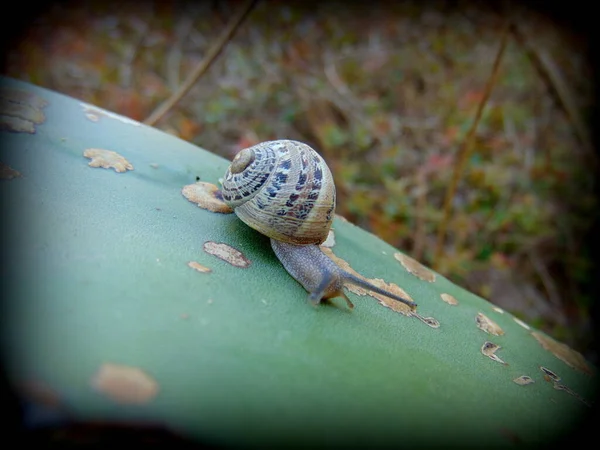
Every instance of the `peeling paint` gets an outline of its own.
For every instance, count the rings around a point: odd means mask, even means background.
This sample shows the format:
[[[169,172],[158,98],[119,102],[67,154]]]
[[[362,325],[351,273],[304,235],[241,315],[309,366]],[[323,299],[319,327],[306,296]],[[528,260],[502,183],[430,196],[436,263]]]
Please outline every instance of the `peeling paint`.
[[[20,118],[2,115],[0,115],[0,131],[6,131],[20,133],[24,133],[35,134],[35,128],[33,123],[29,121]]]
[[[153,378],[138,367],[122,365],[110,363],[104,363],[93,376],[91,380],[91,386],[98,391],[106,395],[114,401],[123,404],[144,404],[149,402],[157,395],[159,388],[158,384]]]
[[[524,328],[528,330],[530,330],[530,326],[521,320],[515,317],[513,317],[513,320],[519,325]]]
[[[125,172],[128,170],[134,170],[133,165],[125,158],[118,153],[113,151],[103,149],[89,148],[84,151],[83,156],[92,160],[87,164],[91,167],[98,167],[107,169],[112,168],[119,173]]]
[[[328,233],[328,235],[326,239],[321,245],[321,246],[329,248],[331,248],[335,246],[335,236],[334,231],[330,229]]]
[[[204,266],[199,263],[195,261],[190,261],[189,263],[188,261],[188,266],[202,273],[208,273],[212,272],[212,269],[208,268],[209,267]]]
[[[454,306],[459,304],[458,300],[453,296],[449,294],[445,293],[443,293],[439,295],[443,301],[449,304]]]
[[[401,263],[408,272],[425,281],[431,282],[435,281],[435,274],[416,260],[408,256],[398,252],[394,253],[394,258]]]
[[[416,312],[412,311],[411,315],[415,317],[424,323],[432,328],[439,328],[440,324],[438,320],[432,317],[424,317],[420,315]]]
[[[561,380],[561,378],[556,374],[549,369],[546,368],[542,366],[540,366],[540,370],[544,373],[544,378],[548,381],[557,382]]]
[[[187,185],[182,188],[182,195],[191,202],[196,204],[201,208],[214,212],[227,214],[234,212],[231,208],[223,202],[223,201],[221,192],[215,184],[204,182],[198,182],[193,184]]]
[[[5,164],[0,162],[0,180],[10,180],[16,178],[22,177],[22,174],[16,170]]]
[[[549,351],[561,360],[571,367],[581,371],[589,375],[593,375],[592,369],[585,359],[582,354],[572,349],[565,344],[559,342],[539,332],[534,331],[530,334],[541,344],[543,348]]]
[[[365,277],[353,269],[348,262],[334,254],[330,248],[321,246],[320,249],[342,269],[374,285],[406,299],[414,301],[404,290],[394,283],[386,283],[383,279],[375,278],[371,279]],[[378,300],[381,305],[407,316],[412,316],[413,311],[410,306],[369,290],[349,284],[344,286],[346,288],[357,295],[362,296],[368,295]]]
[[[97,122],[103,117],[105,117],[120,121],[120,122],[135,126],[139,126],[142,124],[139,122],[122,116],[95,106],[85,103],[79,103],[82,108],[84,113],[87,119],[93,122]]]
[[[591,403],[589,402],[577,393],[564,384],[558,383],[562,378],[550,370],[540,365],[540,369],[544,374],[544,379],[548,382],[553,384],[554,389],[558,390],[563,391],[573,396],[586,405],[586,406],[591,407]]]
[[[217,257],[230,264],[236,267],[247,268],[252,263],[249,259],[245,257],[243,253],[227,244],[208,241],[205,242],[203,247],[205,252]]]
[[[505,365],[509,365],[495,354],[496,351],[503,347],[488,341],[486,341],[481,348],[481,353],[494,361],[498,362]]]
[[[535,382],[532,378],[526,375],[523,375],[512,380],[514,382],[519,385],[523,385],[522,386],[531,384]]]
[[[31,106],[27,104],[17,103],[4,99],[0,99],[0,114],[8,116],[20,118],[39,125],[45,121],[45,116],[42,110]]]
[[[34,108],[42,108],[48,105],[48,101],[41,97],[36,94],[26,91],[19,89],[3,87],[0,90],[0,98],[6,100],[17,103],[26,104]]]
[[[479,312],[475,318],[475,320],[478,328],[485,332],[493,335],[498,336],[504,335],[504,332],[500,326],[496,323],[483,314]]]

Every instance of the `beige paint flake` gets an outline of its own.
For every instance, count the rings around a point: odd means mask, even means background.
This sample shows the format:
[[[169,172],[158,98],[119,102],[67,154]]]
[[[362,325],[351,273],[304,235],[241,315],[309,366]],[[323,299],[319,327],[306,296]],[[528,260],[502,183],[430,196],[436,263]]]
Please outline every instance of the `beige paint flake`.
[[[12,88],[5,88],[0,88],[0,99],[10,101],[16,103],[25,104],[30,106],[34,108],[42,108],[48,105],[48,101],[37,95],[33,93],[26,91],[18,89]]]
[[[528,330],[530,330],[530,326],[521,320],[515,317],[513,317],[513,320],[519,325],[524,328]]]
[[[504,332],[500,326],[496,323],[483,314],[479,312],[475,318],[475,320],[478,328],[485,332],[493,335],[498,336],[504,335]]]
[[[203,247],[205,252],[223,260],[224,261],[236,267],[247,268],[251,263],[249,259],[245,257],[243,253],[227,244],[208,241],[205,242]]]
[[[134,170],[133,165],[125,158],[116,152],[104,149],[91,148],[84,150],[83,156],[92,160],[87,164],[91,167],[98,167],[107,169],[112,168],[119,173],[125,172],[128,170]]]
[[[561,380],[560,376],[559,376],[549,369],[546,368],[542,366],[540,366],[540,370],[544,373],[544,377],[546,381],[553,382],[558,382]]]
[[[408,256],[398,252],[394,253],[394,258],[401,263],[404,268],[410,273],[419,278],[425,281],[431,282],[435,281],[435,274],[416,260]]]
[[[352,274],[359,278],[408,300],[414,301],[404,290],[394,283],[386,283],[384,280],[376,278],[371,279],[363,276],[352,268],[348,262],[334,254],[331,248],[321,246],[321,250],[343,270]],[[368,295],[378,300],[381,305],[407,316],[413,316],[413,310],[407,305],[380,294],[371,291],[360,287],[348,284],[343,286],[357,295],[362,296]]]
[[[203,273],[209,273],[213,271],[210,268],[206,267],[195,261],[190,261],[189,263],[188,261],[188,266],[197,271]]]
[[[503,347],[488,341],[486,341],[481,348],[481,353],[494,361],[498,362],[502,364],[507,365],[507,363],[505,362],[495,354],[498,350]]]
[[[93,122],[98,122],[103,117],[105,117],[120,121],[120,122],[136,126],[141,126],[140,122],[130,119],[126,117],[122,116],[92,105],[84,103],[79,103],[87,119]]]
[[[521,385],[523,386],[531,384],[535,382],[532,378],[526,375],[523,375],[513,379],[513,382],[519,385]]]
[[[123,404],[144,404],[154,399],[158,392],[159,388],[158,384],[153,378],[138,367],[122,365],[110,363],[104,363],[94,375],[91,380],[91,386],[98,391],[106,395],[114,401]]]
[[[15,178],[22,177],[21,173],[16,170],[5,164],[0,162],[0,180],[10,180]]]
[[[439,295],[443,301],[451,305],[458,305],[459,303],[457,299],[453,296],[449,294],[445,293],[443,293]]]
[[[33,123],[27,120],[16,117],[0,115],[0,131],[6,131],[20,133],[24,133],[35,134],[35,128]]]
[[[226,214],[234,212],[228,205],[226,205],[223,200],[221,192],[217,186],[211,183],[203,182],[196,182],[196,183],[184,186],[182,190],[182,195],[191,202],[196,204],[201,208],[214,212]]]
[[[0,114],[7,116],[20,118],[39,125],[45,121],[45,116],[42,110],[27,104],[17,103],[4,99],[0,99]]]
[[[571,367],[581,371],[589,375],[593,375],[592,369],[585,359],[582,354],[572,349],[565,344],[559,342],[548,336],[536,331],[534,331],[530,334],[541,344],[543,348],[549,351],[561,360]]]
[[[331,248],[335,246],[335,236],[334,231],[330,229],[328,233],[328,235],[326,239],[321,245],[323,247]]]

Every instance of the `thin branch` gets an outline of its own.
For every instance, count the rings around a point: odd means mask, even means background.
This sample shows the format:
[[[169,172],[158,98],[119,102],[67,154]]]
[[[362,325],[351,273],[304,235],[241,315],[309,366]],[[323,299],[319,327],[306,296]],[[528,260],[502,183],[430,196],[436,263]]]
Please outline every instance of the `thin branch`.
[[[218,39],[208,51],[206,55],[194,69],[182,84],[179,89],[157,108],[153,112],[143,123],[153,126],[177,103],[181,100],[184,95],[189,91],[200,77],[204,74],[224,48],[240,25],[258,1],[256,0],[248,0],[240,9],[238,13],[232,19],[226,28]]]
[[[506,24],[503,33],[501,43],[492,68],[491,74],[486,84],[483,96],[478,106],[475,117],[463,144],[458,154],[457,162],[454,168],[453,176],[446,192],[443,208],[443,217],[438,229],[436,249],[433,264],[436,265],[441,258],[448,224],[452,211],[452,205],[458,182],[463,172],[466,162],[472,151],[474,142],[475,133],[492,90],[497,78],[501,61],[507,45],[509,34],[510,24]]]

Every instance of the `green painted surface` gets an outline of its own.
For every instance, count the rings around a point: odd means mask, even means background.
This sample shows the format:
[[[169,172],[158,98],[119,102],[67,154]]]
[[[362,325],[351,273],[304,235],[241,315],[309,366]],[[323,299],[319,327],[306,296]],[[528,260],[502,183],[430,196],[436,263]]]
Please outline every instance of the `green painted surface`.
[[[351,313],[341,298],[315,309],[306,302],[306,293],[285,271],[273,255],[267,240],[234,217],[205,211],[183,198],[181,188],[199,179],[217,184],[229,162],[160,131],[105,115],[97,123],[86,118],[80,102],[34,86],[4,79],[1,86],[26,90],[47,99],[46,122],[36,126],[36,134],[1,132],[1,160],[24,176],[0,183],[8,251],[8,307],[5,314],[5,364],[14,383],[37,379],[59,394],[62,408],[82,419],[146,419],[160,422],[188,436],[224,445],[270,446],[371,445],[395,443],[429,445],[506,445],[548,442],[573,427],[589,408],[569,393],[557,390],[542,377],[541,365],[563,377],[561,382],[586,399],[592,398],[594,377],[573,369],[547,351],[507,313],[496,312],[491,304],[438,276],[431,284],[408,273],[392,256],[397,250],[349,223],[335,220],[336,254],[345,259],[360,273],[398,284],[417,302],[420,315],[434,317],[442,324],[438,330],[381,306],[375,299],[348,294],[357,307]],[[89,386],[94,374],[105,361],[139,367],[159,383],[159,394],[145,405],[120,405]],[[89,147],[116,151],[133,163],[136,170],[124,173],[90,167],[82,152]],[[224,242],[242,251],[251,262],[249,269],[235,268],[203,251],[204,241]],[[504,336],[491,336],[476,327],[475,316],[480,311],[503,327]],[[496,354],[509,364],[504,366],[480,354],[485,340],[503,346]],[[533,385],[519,386],[511,380],[525,374],[535,379]],[[441,292],[454,295],[461,304],[452,307],[439,298]],[[204,275],[187,266],[193,260],[213,269]]]

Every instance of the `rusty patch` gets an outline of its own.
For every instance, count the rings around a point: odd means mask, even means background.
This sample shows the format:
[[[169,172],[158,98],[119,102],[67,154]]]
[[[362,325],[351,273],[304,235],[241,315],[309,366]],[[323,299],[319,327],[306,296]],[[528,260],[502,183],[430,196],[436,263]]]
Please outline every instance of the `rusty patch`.
[[[16,170],[5,164],[0,162],[0,180],[10,180],[14,178],[22,177],[21,173]]]
[[[371,279],[363,276],[352,268],[348,262],[334,254],[331,248],[321,247],[321,250],[342,269],[367,282],[408,300],[414,301],[404,290],[394,283],[386,283],[384,280],[376,278]],[[381,305],[407,316],[412,316],[413,311],[410,306],[398,301],[389,298],[385,296],[360,287],[348,284],[344,286],[350,291],[360,296],[368,295],[378,300]]]
[[[453,296],[449,294],[445,293],[443,293],[439,295],[443,301],[451,305],[458,305],[459,303],[457,299]]]
[[[330,229],[328,233],[328,235],[326,239],[321,245],[322,247],[333,248],[331,247],[335,246],[335,236],[334,231]]]
[[[524,328],[528,330],[530,330],[530,326],[521,320],[515,317],[513,317],[513,320],[519,325]]]
[[[205,252],[217,257],[230,264],[236,267],[247,268],[251,263],[249,259],[245,257],[243,253],[227,244],[208,241],[205,242],[203,247]]]
[[[106,395],[114,401],[118,403],[127,404],[144,404],[150,401],[157,395],[159,388],[158,383],[150,376],[141,369],[137,367],[108,363],[104,363],[94,375],[91,382],[93,388]]]
[[[111,112],[95,106],[89,104],[83,103],[79,103],[82,108],[84,113],[87,119],[93,122],[97,122],[103,117],[111,118],[130,125],[139,126],[141,125],[140,122],[133,120]]]
[[[590,366],[585,359],[582,354],[572,349],[565,344],[559,342],[539,332],[534,331],[530,334],[541,344],[543,348],[549,351],[561,360],[571,367],[579,370],[589,375],[593,375],[593,372]]]
[[[498,336],[504,335],[504,332],[500,326],[496,323],[483,314],[482,313],[478,313],[475,319],[478,328],[479,328],[485,332],[493,335]]]
[[[29,105],[34,108],[42,108],[48,105],[48,101],[41,97],[37,95],[30,92],[12,88],[7,88],[3,87],[5,88],[0,88],[0,98],[11,102]]]
[[[11,132],[35,134],[35,128],[33,123],[27,120],[15,117],[10,116],[0,115],[0,131],[7,131]]]
[[[125,158],[118,153],[113,151],[103,149],[89,148],[84,151],[83,156],[92,159],[88,165],[91,167],[99,167],[107,169],[112,168],[119,173],[125,172],[128,170],[134,170],[133,165]]]
[[[408,256],[398,252],[394,253],[394,258],[402,264],[407,271],[419,278],[425,281],[431,282],[435,281],[435,274],[416,260]]]
[[[60,395],[56,391],[45,382],[38,380],[29,380],[18,385],[18,389],[21,394],[31,400],[49,407],[57,407],[61,404]]]
[[[502,364],[507,365],[507,363],[505,362],[494,353],[503,347],[488,341],[486,341],[481,348],[481,353],[494,361],[498,362]]]
[[[526,375],[523,375],[514,379],[513,378],[513,382],[519,385],[523,385],[522,386],[531,384],[535,382],[532,378]]]
[[[206,267],[195,261],[190,261],[189,263],[188,261],[188,266],[202,273],[209,273],[213,271],[210,268]]]
[[[205,182],[198,182],[183,187],[182,192],[183,195],[186,199],[204,209],[214,212],[227,214],[234,212],[231,208],[223,202],[221,192],[216,185]]]

